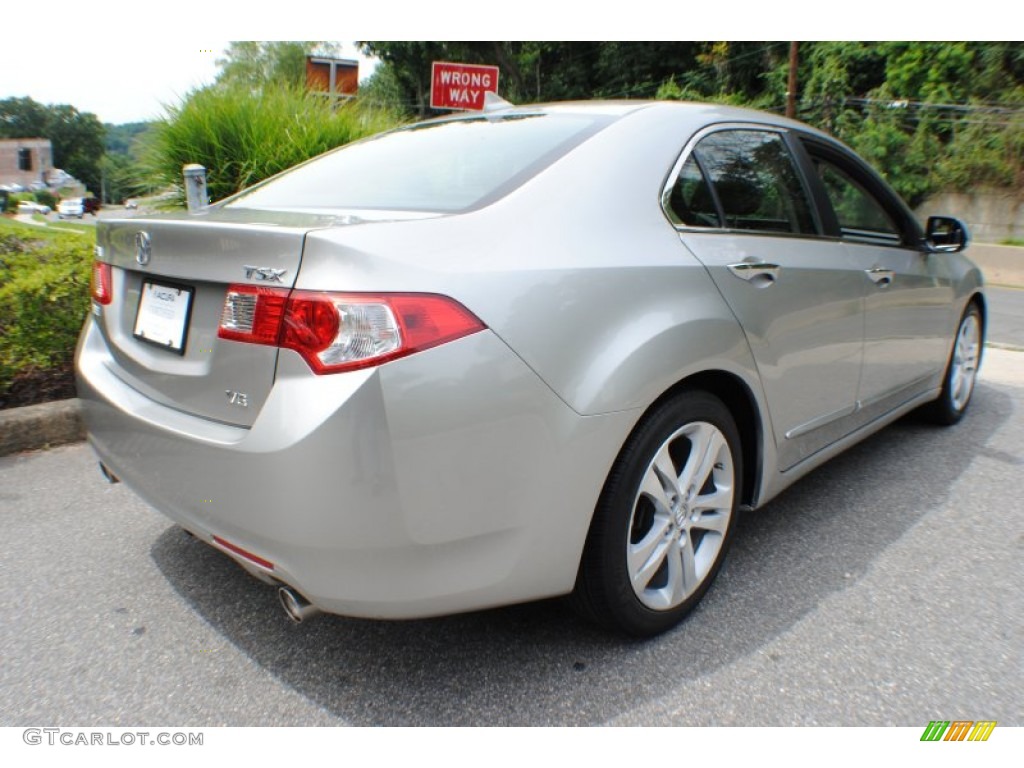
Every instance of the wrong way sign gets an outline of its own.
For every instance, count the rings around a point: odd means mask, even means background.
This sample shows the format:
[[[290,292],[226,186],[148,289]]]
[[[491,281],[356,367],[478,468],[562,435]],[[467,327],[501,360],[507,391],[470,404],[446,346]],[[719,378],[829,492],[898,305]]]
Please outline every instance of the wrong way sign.
[[[483,110],[486,92],[497,92],[499,72],[498,66],[482,65],[471,65],[448,62],[432,62],[431,108],[442,109]]]

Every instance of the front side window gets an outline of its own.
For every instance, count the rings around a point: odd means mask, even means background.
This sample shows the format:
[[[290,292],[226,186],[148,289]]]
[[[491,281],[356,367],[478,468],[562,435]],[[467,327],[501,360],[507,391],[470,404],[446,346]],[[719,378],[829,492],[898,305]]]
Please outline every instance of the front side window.
[[[826,160],[815,158],[814,163],[838,220],[842,237],[850,240],[876,244],[900,244],[902,240],[899,228],[880,202],[842,169]]]
[[[798,234],[816,234],[816,228],[809,200],[782,135],[774,132],[757,130],[724,130],[710,134],[697,144],[693,154],[708,176],[725,227],[729,229]]]

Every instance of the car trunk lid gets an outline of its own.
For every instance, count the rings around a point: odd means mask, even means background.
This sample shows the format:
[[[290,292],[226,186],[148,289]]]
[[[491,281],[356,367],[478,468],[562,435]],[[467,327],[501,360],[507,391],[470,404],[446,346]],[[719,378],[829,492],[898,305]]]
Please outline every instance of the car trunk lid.
[[[273,385],[278,352],[274,346],[244,344],[217,338],[229,284],[248,284],[287,289],[293,285],[300,266],[305,235],[310,230],[335,223],[335,217],[313,214],[286,214],[263,211],[232,212],[212,210],[200,216],[179,215],[100,222],[97,234],[97,260],[112,264],[112,301],[104,307],[94,303],[94,313],[112,353],[111,369],[120,378],[156,402],[199,416],[239,426],[251,426]]]

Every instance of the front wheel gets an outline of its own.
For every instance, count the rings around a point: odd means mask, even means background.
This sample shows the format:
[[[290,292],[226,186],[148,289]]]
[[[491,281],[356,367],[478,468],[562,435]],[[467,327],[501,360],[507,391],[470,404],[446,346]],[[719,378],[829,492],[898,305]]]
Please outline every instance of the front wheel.
[[[577,581],[575,598],[582,611],[600,623],[640,636],[651,636],[674,626],[698,603],[711,584],[723,560],[734,524],[740,494],[739,479],[743,476],[739,434],[729,410],[714,396],[702,391],[688,391],[658,407],[644,419],[627,442],[609,475],[596,509]]]
[[[969,404],[976,380],[981,357],[983,340],[981,315],[977,305],[972,302],[966,309],[959,325],[939,398],[925,407],[925,414],[933,421],[941,425],[952,425],[960,421]]]

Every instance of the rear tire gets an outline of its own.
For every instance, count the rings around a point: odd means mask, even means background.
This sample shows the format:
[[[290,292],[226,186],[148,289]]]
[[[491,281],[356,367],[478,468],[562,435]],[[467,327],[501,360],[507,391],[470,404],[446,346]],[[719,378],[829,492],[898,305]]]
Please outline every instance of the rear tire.
[[[652,636],[675,626],[702,599],[722,564],[735,523],[743,473],[739,434],[731,413],[720,400],[705,391],[686,391],[661,405],[645,417],[624,446],[609,475],[594,513],[573,597],[580,611],[598,623],[638,636]]]

